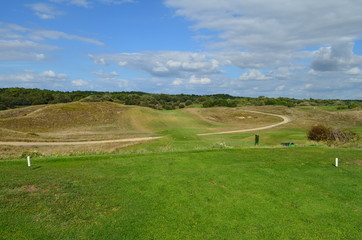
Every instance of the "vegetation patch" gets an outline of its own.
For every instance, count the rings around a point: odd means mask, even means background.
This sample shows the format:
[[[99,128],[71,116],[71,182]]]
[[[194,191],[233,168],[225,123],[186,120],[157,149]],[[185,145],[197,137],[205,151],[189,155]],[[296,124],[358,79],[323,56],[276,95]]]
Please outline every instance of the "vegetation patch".
[[[345,144],[345,143],[357,141],[360,137],[355,133],[349,130],[344,130],[337,128],[333,128],[324,126],[319,124],[320,125],[313,126],[308,132],[308,139],[310,140],[319,142],[320,141],[324,141],[328,143],[329,144],[336,143]]]
[[[200,95],[192,95],[180,94],[176,95],[162,94],[153,94],[141,92],[108,92],[86,91],[80,91],[66,92],[35,89],[13,88],[0,88],[0,110],[24,106],[47,104],[66,103],[79,101],[84,102],[115,102],[130,105],[136,105],[161,110],[168,110],[181,109],[188,106],[195,105],[199,105],[207,108],[212,107],[226,107],[249,106],[277,105],[290,107],[301,106],[323,106],[335,110],[353,109],[362,107],[362,100],[338,100],[304,99],[297,99],[281,97],[277,98],[272,98],[261,96],[256,98],[246,97],[237,97],[226,94]]]

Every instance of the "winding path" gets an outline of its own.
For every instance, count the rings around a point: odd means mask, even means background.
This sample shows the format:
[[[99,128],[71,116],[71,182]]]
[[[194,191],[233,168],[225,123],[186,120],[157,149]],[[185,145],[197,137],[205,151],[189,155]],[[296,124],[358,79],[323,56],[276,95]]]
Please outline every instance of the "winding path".
[[[262,114],[279,117],[283,119],[283,121],[279,123],[262,127],[255,128],[249,129],[236,130],[230,131],[225,131],[212,133],[196,134],[199,136],[216,135],[234,133],[240,133],[247,132],[258,131],[273,128],[291,122],[291,119],[285,116],[276,114],[267,113],[255,111],[247,110],[245,110],[243,111],[255,113]]]
[[[162,138],[162,135],[157,137],[149,137],[137,138],[121,139],[109,140],[93,141],[71,142],[0,142],[0,145],[17,146],[49,146],[70,145],[75,145],[98,144],[108,143],[125,142],[134,142],[147,141],[154,140]],[[285,116],[281,115],[261,112],[255,111],[245,110],[243,111],[267,115],[279,117],[283,119],[283,121],[276,124],[256,128],[228,131],[217,132],[213,133],[209,133],[197,134],[197,136],[217,135],[233,133],[237,133],[257,131],[273,128],[281,125],[289,123],[291,119]]]
[[[72,142],[0,142],[0,145],[20,146],[35,146],[33,145],[40,146],[50,146],[69,145],[77,145],[96,144],[108,143],[123,142],[133,142],[146,141],[158,139],[163,137],[146,137],[142,138],[138,138],[122,139],[108,140],[92,141]]]

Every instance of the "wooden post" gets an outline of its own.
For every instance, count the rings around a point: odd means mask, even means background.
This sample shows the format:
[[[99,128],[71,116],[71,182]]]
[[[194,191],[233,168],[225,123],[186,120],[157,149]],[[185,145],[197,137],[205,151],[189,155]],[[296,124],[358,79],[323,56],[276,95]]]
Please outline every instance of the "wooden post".
[[[31,167],[30,156],[27,156],[27,161],[28,167]]]
[[[335,167],[338,167],[338,158],[336,158],[335,161]]]

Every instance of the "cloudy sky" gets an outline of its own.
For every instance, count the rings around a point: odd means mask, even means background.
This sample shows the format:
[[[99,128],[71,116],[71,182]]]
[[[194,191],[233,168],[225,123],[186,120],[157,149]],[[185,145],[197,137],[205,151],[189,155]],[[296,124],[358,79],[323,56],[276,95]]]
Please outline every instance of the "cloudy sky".
[[[0,87],[21,87],[57,90],[140,91],[156,93],[169,93],[206,94],[225,93],[237,96],[263,96],[276,97],[362,99],[362,0],[356,0],[151,0],[0,0]]]

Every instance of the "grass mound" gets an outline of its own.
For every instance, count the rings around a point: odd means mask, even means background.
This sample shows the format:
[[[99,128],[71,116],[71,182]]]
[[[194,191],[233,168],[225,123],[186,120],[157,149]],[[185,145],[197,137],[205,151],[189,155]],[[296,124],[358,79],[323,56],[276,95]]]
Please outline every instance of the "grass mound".
[[[76,102],[64,104],[46,105],[39,107],[30,107],[5,111],[0,114],[0,127],[4,132],[7,131],[6,135],[9,140],[11,138],[16,139],[22,132],[22,138],[27,139],[39,139],[43,138],[67,140],[89,140],[104,139],[121,138],[143,136],[147,136],[153,132],[141,124],[136,124],[134,120],[134,108],[114,103],[86,103]],[[147,109],[145,111],[151,112],[156,110]],[[142,113],[138,115],[142,120]]]

